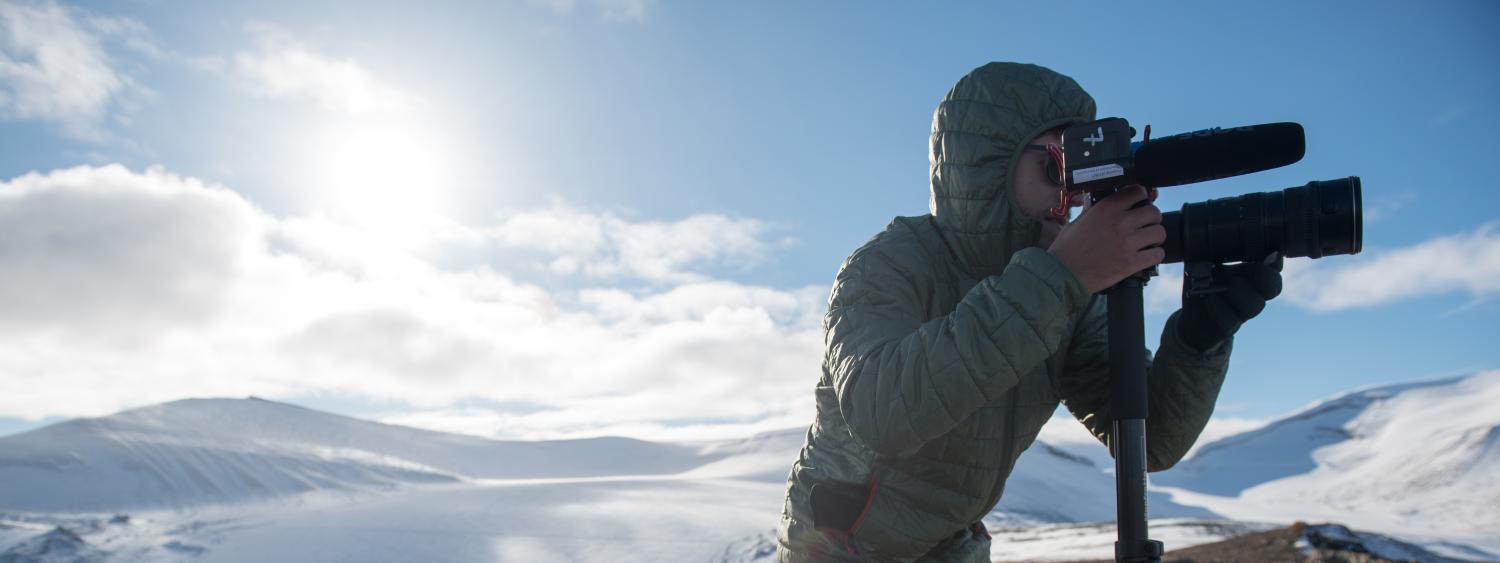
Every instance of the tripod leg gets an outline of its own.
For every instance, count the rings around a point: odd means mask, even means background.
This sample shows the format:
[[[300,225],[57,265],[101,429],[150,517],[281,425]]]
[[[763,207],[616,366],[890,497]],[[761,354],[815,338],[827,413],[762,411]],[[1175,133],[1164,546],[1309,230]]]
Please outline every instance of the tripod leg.
[[[1142,273],[1123,280],[1108,291],[1109,352],[1111,372],[1113,428],[1111,442],[1115,453],[1117,490],[1117,525],[1116,562],[1158,562],[1163,550],[1162,543],[1148,539],[1146,495],[1146,443],[1147,393],[1143,306],[1143,288],[1149,275]]]

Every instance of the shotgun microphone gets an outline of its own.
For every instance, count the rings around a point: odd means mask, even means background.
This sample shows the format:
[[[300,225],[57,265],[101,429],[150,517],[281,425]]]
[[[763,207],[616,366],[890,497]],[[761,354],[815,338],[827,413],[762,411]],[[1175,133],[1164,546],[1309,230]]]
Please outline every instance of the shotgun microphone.
[[[1139,184],[1150,187],[1163,187],[1181,185],[1252,173],[1288,165],[1299,161],[1305,153],[1304,129],[1299,123],[1282,122],[1223,129],[1215,128],[1174,135],[1133,144],[1135,179]]]

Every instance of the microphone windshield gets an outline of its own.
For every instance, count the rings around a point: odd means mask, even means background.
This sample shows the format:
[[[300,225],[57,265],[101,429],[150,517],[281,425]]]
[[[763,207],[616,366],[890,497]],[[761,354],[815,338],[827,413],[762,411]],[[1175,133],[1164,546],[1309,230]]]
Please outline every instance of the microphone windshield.
[[[1295,163],[1303,157],[1305,150],[1304,130],[1299,123],[1282,122],[1226,129],[1209,129],[1154,139],[1139,146],[1134,155],[1135,173],[1138,183],[1150,187],[1165,187],[1199,182],[1257,172]]]

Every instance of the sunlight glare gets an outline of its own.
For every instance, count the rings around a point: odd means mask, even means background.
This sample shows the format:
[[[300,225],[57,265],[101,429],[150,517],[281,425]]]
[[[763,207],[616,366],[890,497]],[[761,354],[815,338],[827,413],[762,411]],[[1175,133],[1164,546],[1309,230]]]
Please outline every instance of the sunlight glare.
[[[378,230],[396,229],[434,215],[445,216],[450,209],[457,179],[455,151],[448,139],[418,115],[404,113],[350,117],[325,125],[317,134],[313,159],[312,185],[316,187],[313,204],[321,211],[360,227]]]

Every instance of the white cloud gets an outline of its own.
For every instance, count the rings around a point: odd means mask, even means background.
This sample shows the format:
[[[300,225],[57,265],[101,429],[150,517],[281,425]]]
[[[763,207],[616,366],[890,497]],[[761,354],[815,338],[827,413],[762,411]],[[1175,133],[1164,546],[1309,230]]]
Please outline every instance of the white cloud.
[[[49,1],[0,2],[0,116],[11,119],[40,120],[59,124],[68,134],[87,139],[97,139],[103,136],[101,123],[127,94],[146,94],[146,90],[137,85],[130,77],[111,66],[104,39],[120,36],[133,49],[150,45],[139,22],[90,15]]]
[[[233,280],[264,225],[258,211],[230,191],[153,169],[137,175],[116,164],[100,168],[82,167],[45,174],[29,174],[0,185],[0,272],[0,308],[8,312],[0,318],[0,327],[11,330],[62,329],[77,335],[128,334],[161,326],[208,321],[220,307],[227,283]]]
[[[377,417],[381,422],[484,437],[526,440],[583,438],[598,436],[597,414],[586,408],[578,407],[565,410],[533,410],[525,407],[516,412],[492,408],[461,408],[404,412]],[[646,419],[617,422],[609,427],[610,434],[659,441],[687,441],[741,438],[759,433],[807,426],[811,420],[811,404],[803,410],[797,402],[778,406],[780,413],[744,420],[717,418],[665,422]],[[810,392],[799,398],[811,402]]]
[[[726,307],[755,307],[763,309],[773,318],[784,324],[816,325],[820,321],[828,291],[818,286],[811,286],[791,292],[718,281],[682,285],[661,293],[638,298],[627,292],[615,289],[584,290],[580,292],[580,301],[591,306],[600,317],[621,324],[637,325],[668,321],[680,321],[707,316]],[[816,317],[805,317],[812,312]]]
[[[1145,288],[1143,297],[1145,313],[1154,315],[1171,313],[1181,307],[1181,294],[1183,282],[1183,268],[1181,264],[1164,264],[1158,267],[1158,276],[1150,280]]]
[[[7,342],[0,352],[0,416],[27,417],[97,415],[132,406],[191,396],[336,396],[396,403],[427,417],[427,425],[453,429],[455,419],[505,437],[542,437],[610,432],[681,437],[802,423],[811,418],[810,389],[816,378],[822,348],[818,322],[827,288],[775,289],[704,279],[653,289],[554,290],[519,281],[490,267],[444,268],[421,256],[425,247],[373,243],[353,228],[316,217],[279,218],[268,215],[229,190],[157,170],[138,173],[113,165],[31,174],[0,184],[0,305],[7,313],[0,325]],[[630,249],[625,233],[701,232],[700,220],[652,223],[609,218],[603,239],[575,238],[591,256],[619,262],[652,253]],[[472,245],[474,233],[505,232],[505,228],[451,228],[426,243]],[[526,410],[463,411],[472,402],[535,405]],[[684,280],[691,259],[660,258]],[[531,241],[542,258],[570,250]],[[717,217],[706,224],[732,229],[746,220]],[[583,214],[584,224],[604,216]]]
[[[1399,300],[1446,293],[1466,293],[1475,298],[1486,298],[1500,291],[1500,233],[1496,233],[1496,223],[1488,223],[1471,232],[1440,237],[1406,247],[1370,252],[1362,256],[1338,257],[1330,261],[1288,260],[1285,275],[1285,298],[1303,307],[1319,311],[1375,306]]]
[[[429,322],[413,312],[395,308],[334,313],[317,320],[298,333],[287,338],[284,350],[291,355],[303,356],[315,362],[324,361],[334,366],[345,365],[392,373],[407,378],[446,378],[495,361],[490,349],[483,341]]]
[[[555,203],[549,210],[502,213],[498,223],[484,230],[484,234],[493,244],[502,247],[543,251],[551,257],[546,268],[558,274],[582,273],[598,277],[632,276],[660,282],[689,282],[706,280],[705,276],[686,269],[707,264],[748,265],[762,261],[770,246],[763,239],[767,226],[760,221],[712,214],[698,214],[673,222],[631,222],[608,213],[590,213]]]
[[[284,30],[265,24],[249,24],[246,29],[257,41],[257,50],[238,52],[234,58],[234,71],[256,95],[274,99],[304,99],[318,102],[326,109],[354,114],[361,114],[397,110],[412,106],[419,100],[413,95],[381,82],[368,70],[352,58],[334,58],[315,51],[294,38]]]
[[[1488,223],[1471,232],[1442,236],[1410,246],[1383,250],[1367,250],[1359,255],[1334,257],[1316,260],[1301,258],[1287,259],[1283,273],[1283,295],[1278,299],[1312,311],[1327,311],[1377,306],[1397,301],[1433,295],[1460,293],[1476,299],[1485,299],[1500,291],[1500,232],[1496,231],[1497,223]],[[1160,275],[1147,286],[1145,297],[1146,313],[1165,314],[1179,308],[1182,277],[1180,263],[1160,267]]]

